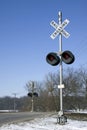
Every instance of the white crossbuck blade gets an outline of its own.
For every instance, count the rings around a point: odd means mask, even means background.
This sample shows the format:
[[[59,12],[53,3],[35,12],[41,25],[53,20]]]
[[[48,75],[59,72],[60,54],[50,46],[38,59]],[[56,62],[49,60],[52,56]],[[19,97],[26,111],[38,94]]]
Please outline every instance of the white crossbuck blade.
[[[50,24],[50,25],[56,29],[53,33],[52,35],[51,33],[51,38],[54,39],[58,36],[59,32],[60,33],[65,37],[67,38],[71,35],[66,31],[64,29],[68,24],[70,21],[67,19],[65,20],[64,21],[62,24],[57,24],[53,19]]]

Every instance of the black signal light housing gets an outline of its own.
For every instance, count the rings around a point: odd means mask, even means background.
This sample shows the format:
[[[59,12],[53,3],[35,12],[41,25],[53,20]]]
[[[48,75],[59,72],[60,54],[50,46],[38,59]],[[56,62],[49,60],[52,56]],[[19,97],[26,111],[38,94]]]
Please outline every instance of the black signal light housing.
[[[61,58],[64,63],[68,64],[72,64],[75,60],[75,58],[71,51],[65,50],[67,51],[65,51],[61,54]]]
[[[52,52],[48,53],[48,55],[46,57],[47,64],[48,62],[50,65],[55,66],[59,64],[60,63],[60,59],[57,55],[57,53]]]

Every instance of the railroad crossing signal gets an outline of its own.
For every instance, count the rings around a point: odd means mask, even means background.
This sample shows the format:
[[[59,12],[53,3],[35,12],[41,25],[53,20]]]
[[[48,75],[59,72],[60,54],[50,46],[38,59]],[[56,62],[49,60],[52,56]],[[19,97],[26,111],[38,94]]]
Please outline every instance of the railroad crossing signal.
[[[59,83],[58,87],[60,90],[60,110],[58,114],[58,121],[56,121],[60,124],[66,124],[64,123],[68,120],[67,119],[63,114],[63,102],[62,89],[64,88],[63,81],[63,73],[62,69],[63,71],[62,62],[63,62],[67,64],[72,64],[74,62],[75,58],[72,52],[68,50],[64,51],[62,51],[62,35],[66,38],[68,38],[70,35],[64,28],[67,26],[70,21],[67,19],[65,19],[62,23],[62,12],[59,12],[58,17],[59,15],[59,20],[58,18],[59,23],[56,23],[53,19],[50,23],[50,24],[55,30],[51,35],[50,37],[53,39],[55,39],[59,34],[59,51],[58,53],[52,52],[48,53],[46,57],[46,59],[47,63],[53,66],[55,66],[59,64],[60,64],[60,85]]]
[[[62,24],[57,24],[53,19],[50,24],[50,25],[56,29],[53,33],[52,35],[51,33],[51,38],[54,39],[59,35],[57,34],[61,34],[66,38],[67,38],[71,35],[65,30],[64,29],[68,24],[70,21],[67,19],[65,20],[64,21]]]
[[[34,93],[29,92],[31,93],[28,93],[28,96],[31,97],[33,96],[38,97],[38,93],[34,92]]]

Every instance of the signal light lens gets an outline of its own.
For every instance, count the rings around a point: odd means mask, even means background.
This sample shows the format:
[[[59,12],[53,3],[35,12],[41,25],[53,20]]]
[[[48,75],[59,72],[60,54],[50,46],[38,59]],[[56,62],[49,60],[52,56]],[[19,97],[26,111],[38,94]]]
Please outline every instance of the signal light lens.
[[[61,56],[62,61],[67,64],[72,64],[74,62],[75,58],[71,51],[64,51]]]
[[[55,60],[55,57],[54,56],[50,54],[49,56],[48,54],[48,59],[51,61]]]
[[[28,93],[28,96],[31,97],[32,97],[32,93]]]
[[[34,92],[33,95],[36,97],[38,97],[38,93]]]
[[[60,59],[57,55],[56,53],[52,52],[50,53],[46,56],[46,60],[50,65],[55,66],[59,64],[60,60]]]

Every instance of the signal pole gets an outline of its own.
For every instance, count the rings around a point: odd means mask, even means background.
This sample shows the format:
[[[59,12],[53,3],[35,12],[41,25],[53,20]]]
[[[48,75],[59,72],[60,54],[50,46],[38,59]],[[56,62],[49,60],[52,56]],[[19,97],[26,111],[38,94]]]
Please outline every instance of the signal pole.
[[[63,75],[63,69],[61,56],[60,54],[60,85],[62,85]],[[60,88],[60,110],[63,114],[63,103],[62,92],[62,88]],[[62,51],[62,35],[63,34],[59,33],[59,52],[61,55]],[[62,12],[59,12],[58,17],[59,15],[59,25],[63,24],[62,23]]]
[[[34,110],[34,95],[33,97],[34,89],[34,82],[32,82],[32,113]]]
[[[32,88],[31,92],[32,90],[32,97],[31,101],[32,103],[32,107],[31,112],[35,111],[34,110],[34,94],[33,96],[34,90],[34,81],[30,81],[30,83]]]
[[[63,65],[62,65],[62,57],[61,54],[62,54],[62,33],[61,33],[62,32],[62,29],[61,32],[59,33],[59,57],[60,57],[60,64],[59,65],[60,65],[60,85],[59,85],[59,88],[60,88],[60,111],[58,112],[58,118],[57,118],[57,121],[59,124],[64,125],[67,120],[67,118],[64,116],[64,113],[63,113],[63,94],[62,94],[62,89],[65,86],[63,85]],[[62,12],[59,11],[58,16],[59,19],[58,18],[59,26],[61,26],[62,23]],[[61,28],[61,27],[60,27]],[[62,87],[63,86],[63,87]]]
[[[63,69],[62,62],[66,63],[67,64],[72,64],[74,62],[75,58],[71,51],[66,50],[66,51],[63,52],[62,49],[62,35],[66,38],[68,38],[70,35],[64,28],[67,26],[70,21],[67,19],[65,19],[62,23],[62,13],[63,12],[59,11],[58,16],[58,23],[56,23],[53,19],[50,23],[50,24],[55,30],[51,35],[50,37],[54,40],[59,34],[59,49],[58,53],[52,52],[48,53],[48,56],[47,54],[46,59],[47,63],[48,63],[53,66],[55,66],[59,64],[60,66],[59,71],[60,69],[60,85],[59,83],[58,87],[60,90],[60,111],[58,112],[58,116],[57,121],[58,123],[64,125],[67,120],[68,119],[64,116],[63,109],[63,98],[62,89],[64,88],[63,79]]]

